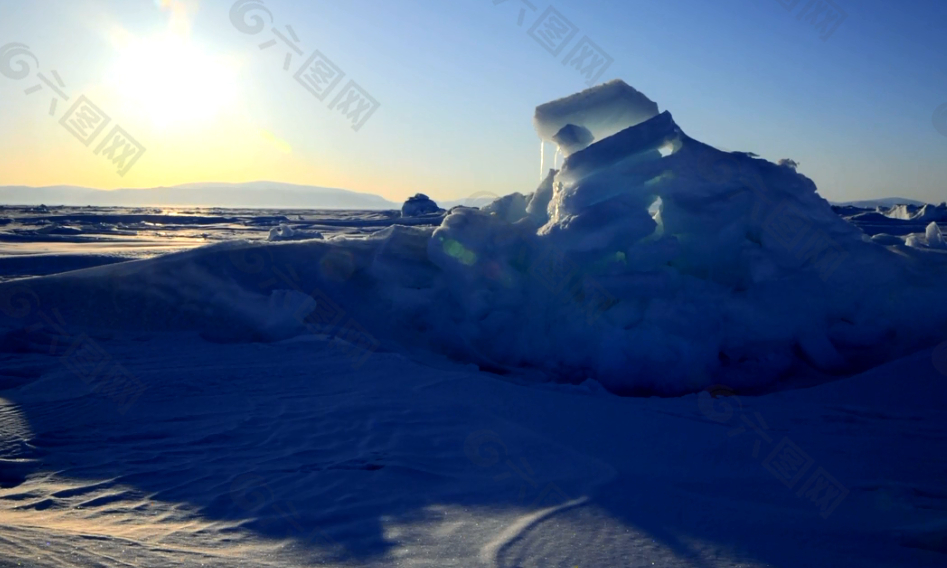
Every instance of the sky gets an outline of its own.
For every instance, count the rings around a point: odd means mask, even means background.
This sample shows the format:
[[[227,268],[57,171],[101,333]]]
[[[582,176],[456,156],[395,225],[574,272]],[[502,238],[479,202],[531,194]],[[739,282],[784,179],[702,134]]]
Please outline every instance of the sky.
[[[400,201],[420,191],[442,201],[486,193],[533,192],[539,180],[540,142],[531,125],[535,106],[587,88],[587,82],[621,78],[656,101],[692,137],[722,149],[754,152],[770,160],[793,158],[831,201],[898,196],[937,202],[947,200],[947,106],[947,63],[947,4],[940,1],[836,0],[810,23],[808,0],[661,0],[619,2],[600,0],[344,0],[244,0],[234,8],[235,0],[0,0],[0,185],[75,185],[105,189],[165,186],[194,182],[239,182],[263,180],[352,189]],[[601,75],[589,77],[563,62],[590,45],[612,62]],[[552,43],[541,35],[552,24],[565,33]],[[828,13],[840,13],[837,26],[817,26]],[[321,69],[323,82],[307,83],[307,69]]]

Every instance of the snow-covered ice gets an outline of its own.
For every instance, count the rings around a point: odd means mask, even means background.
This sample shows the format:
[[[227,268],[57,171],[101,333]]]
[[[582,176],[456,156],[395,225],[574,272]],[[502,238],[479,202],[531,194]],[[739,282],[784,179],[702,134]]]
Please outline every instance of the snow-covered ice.
[[[436,214],[406,219],[396,210],[379,211],[247,209],[76,207],[61,206],[43,207],[5,206],[0,209],[0,280],[45,275],[112,263],[149,258],[173,252],[180,252],[209,244],[238,240],[252,242],[330,238],[342,236],[360,238],[394,224],[425,226],[436,226],[441,221]]]
[[[938,222],[943,223],[947,222],[947,203],[943,203],[939,205],[927,204],[919,206],[909,204],[897,205],[885,211],[884,214],[889,217],[901,220],[911,220],[919,222]]]
[[[936,222],[932,222],[925,228],[925,235],[926,243],[930,248],[941,249],[947,248],[947,243],[944,238],[943,234]]]
[[[294,229],[290,224],[280,224],[279,226],[270,229],[267,240],[272,242],[275,241],[299,240],[314,239],[323,239],[323,234],[317,231],[309,231]]]
[[[293,287],[305,293],[321,289],[387,350],[432,352],[503,373],[538,373],[548,380],[578,384],[591,377],[614,393],[680,395],[722,382],[741,389],[773,390],[850,375],[940,342],[947,317],[942,285],[947,272],[947,257],[934,247],[883,246],[837,214],[817,192],[814,183],[791,167],[774,164],[745,153],[725,153],[691,139],[666,111],[574,153],[529,196],[510,195],[483,209],[458,207],[443,216],[397,217],[354,239],[341,233],[326,239],[263,245],[230,242],[161,258],[150,264],[120,264],[102,268],[98,277],[88,271],[35,282],[33,290],[63,287],[82,292],[81,303],[64,299],[58,308],[65,314],[108,313],[113,326],[141,330],[141,317],[117,309],[111,296],[120,287],[136,304],[161,306],[155,329],[216,333],[223,321],[228,335],[244,339],[268,336],[243,315],[248,304],[268,306],[269,296],[235,258],[252,257],[277,271],[292,267]],[[634,90],[614,82],[553,104],[575,115],[587,100],[586,118],[592,125],[612,114],[611,102],[602,107],[600,91],[624,93]],[[210,317],[171,317],[196,301]],[[344,258],[341,275],[329,267]],[[332,227],[325,218],[313,227]],[[430,203],[417,196],[411,203]]]
[[[535,126],[543,139],[559,144],[566,161],[538,185],[479,208],[458,206],[445,213],[418,195],[403,212],[208,212],[6,211],[0,240],[21,262],[0,259],[0,362],[0,526],[0,567],[9,559],[41,566],[548,566],[943,566],[947,533],[947,342],[946,256],[937,222],[851,206],[832,207],[797,168],[711,147],[689,137],[668,112],[625,83],[613,82],[537,108]],[[171,225],[192,241],[170,253],[120,257],[101,247],[78,271],[52,269],[79,254],[36,250],[37,244],[105,247],[146,237],[152,248]]]

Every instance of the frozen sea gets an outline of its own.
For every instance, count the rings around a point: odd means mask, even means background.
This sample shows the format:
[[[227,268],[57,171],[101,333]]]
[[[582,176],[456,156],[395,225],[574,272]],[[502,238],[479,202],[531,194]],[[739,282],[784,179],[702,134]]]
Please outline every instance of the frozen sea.
[[[33,276],[39,276],[131,260],[148,258],[230,240],[268,241],[271,230],[287,226],[298,232],[293,238],[302,239],[316,231],[326,237],[337,236],[357,237],[367,235],[394,224],[438,225],[440,216],[403,219],[399,211],[296,210],[173,207],[147,208],[51,206],[0,206],[0,281]]]
[[[19,292],[8,297],[0,350],[0,566],[196,567],[200,566],[717,567],[945,566],[947,526],[947,349],[927,349],[855,376],[806,389],[746,397],[723,386],[676,398],[614,397],[593,381],[576,386],[533,381],[529,376],[495,374],[433,354],[420,358],[380,347],[365,357],[342,337],[308,334],[281,339],[224,341],[198,332],[162,331],[160,326],[110,329],[104,314],[58,309],[69,283],[35,277],[84,269],[71,278],[110,278],[105,265],[160,257],[177,258],[196,247],[238,239],[262,244],[282,224],[297,233],[362,238],[396,223],[435,227],[443,216],[405,220],[397,212],[229,210],[5,207],[0,244],[0,275]]]
[[[170,207],[24,206],[0,205],[0,282],[20,278],[46,275],[131,260],[152,258],[161,255],[227,241],[265,242],[271,239],[270,232],[288,226],[294,233],[292,240],[302,240],[317,232],[325,238],[340,236],[351,238],[365,237],[392,225],[434,227],[441,223],[443,214],[406,218],[398,211],[356,210],[264,209]],[[913,233],[924,233],[927,222],[889,218],[877,213],[873,207],[835,207],[840,215],[869,235],[887,234],[901,237]],[[947,232],[947,219],[939,225]]]
[[[478,208],[439,209],[419,195],[402,212],[16,207],[0,208],[0,567],[306,567],[311,566],[508,568],[649,567],[730,568],[944,567],[947,553],[947,204],[831,206],[791,160],[772,163],[745,152],[723,152],[687,136],[671,115],[624,82],[614,81],[537,108],[536,131],[566,157],[540,184]]]

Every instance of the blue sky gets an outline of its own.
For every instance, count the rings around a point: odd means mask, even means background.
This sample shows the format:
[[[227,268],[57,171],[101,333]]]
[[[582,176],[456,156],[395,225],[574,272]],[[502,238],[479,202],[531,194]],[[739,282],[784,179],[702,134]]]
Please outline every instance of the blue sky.
[[[107,188],[169,185],[191,181],[249,181],[259,179],[349,188],[398,200],[419,191],[444,200],[485,192],[533,191],[538,180],[539,143],[530,123],[534,106],[585,88],[585,79],[561,60],[586,35],[615,61],[600,79],[622,78],[671,112],[688,135],[720,148],[755,152],[768,159],[795,158],[830,201],[896,195],[940,202],[946,199],[947,137],[933,126],[934,109],[947,102],[947,4],[927,0],[908,3],[832,0],[848,16],[826,41],[813,25],[797,19],[809,0],[800,0],[791,11],[779,0],[671,0],[621,3],[598,0],[537,2],[478,0],[262,0],[279,30],[290,24],[301,43],[286,72],[282,44],[262,50],[257,46],[275,37],[269,28],[255,36],[238,32],[229,19],[232,0],[5,0],[0,5],[0,46],[16,41],[28,45],[43,71],[57,70],[72,97],[49,116],[51,91],[23,94],[37,80],[0,77],[0,185],[74,184]],[[98,141],[85,147],[57,122],[82,93],[147,149],[138,163],[122,177],[109,162],[94,154]],[[347,75],[322,102],[293,79],[294,72],[317,49]],[[550,54],[527,31],[551,5],[579,31],[557,58]],[[328,107],[351,78],[381,105],[357,133],[346,118]]]

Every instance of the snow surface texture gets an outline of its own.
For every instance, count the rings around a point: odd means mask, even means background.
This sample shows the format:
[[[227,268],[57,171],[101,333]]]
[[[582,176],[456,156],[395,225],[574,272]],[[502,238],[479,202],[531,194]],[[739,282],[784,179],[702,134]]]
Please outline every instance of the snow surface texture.
[[[225,341],[274,341],[307,332],[314,318],[321,330],[356,329],[364,344],[413,354],[435,352],[494,371],[579,384],[592,377],[614,393],[676,395],[720,382],[745,391],[814,383],[858,372],[934,344],[944,337],[947,309],[943,294],[947,255],[938,250],[878,244],[833,212],[811,180],[793,170],[746,154],[722,152],[688,137],[666,111],[602,139],[606,124],[630,124],[651,113],[651,102],[628,86],[613,82],[543,107],[537,127],[561,130],[555,116],[597,134],[595,143],[573,154],[529,196],[510,195],[483,209],[456,207],[435,227],[394,225],[366,237],[269,244],[223,244],[143,262],[126,263],[29,282],[29,294],[57,296],[65,283],[72,293],[55,301],[70,321],[102,321],[132,329],[197,329],[210,339]],[[315,308],[303,302],[272,315],[272,303],[287,301],[286,289],[314,298]],[[12,284],[0,287],[0,300],[12,301],[16,289]]]
[[[944,376],[933,368],[931,350],[829,385],[760,397],[691,395],[675,399],[614,397],[590,389],[530,387],[457,366],[420,366],[395,353],[377,353],[355,370],[343,344],[310,337],[269,344],[213,344],[189,334],[91,332],[84,357],[68,355],[73,341],[48,328],[0,333],[0,357],[4,363],[0,396],[0,566],[139,568],[455,567],[460,568],[650,568],[942,568],[947,514]],[[138,385],[130,396],[85,373],[101,350]],[[778,475],[785,463],[773,451],[789,442],[809,462],[803,476],[791,484]],[[22,325],[40,324],[56,305],[43,302],[18,313]]]

